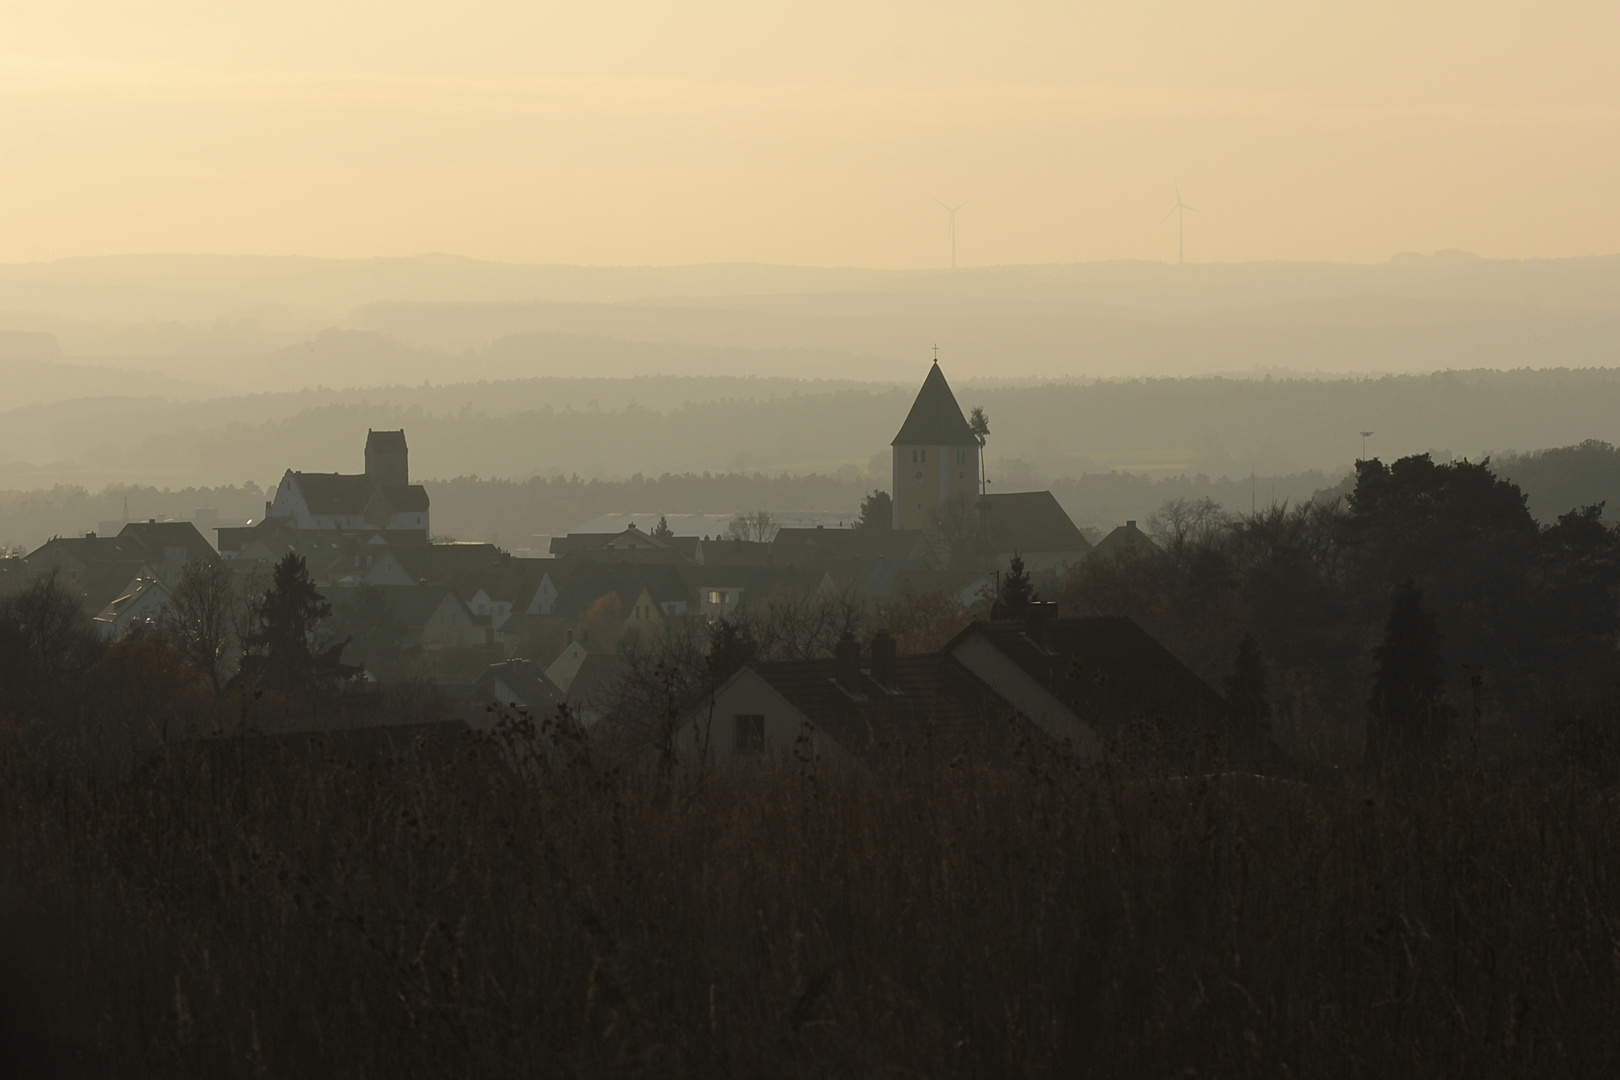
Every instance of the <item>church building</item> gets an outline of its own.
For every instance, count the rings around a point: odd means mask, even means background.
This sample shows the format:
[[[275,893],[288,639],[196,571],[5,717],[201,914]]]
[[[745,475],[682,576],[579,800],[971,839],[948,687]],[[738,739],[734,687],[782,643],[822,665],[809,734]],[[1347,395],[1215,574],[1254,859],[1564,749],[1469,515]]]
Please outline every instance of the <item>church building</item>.
[[[974,504],[979,498],[979,445],[936,360],[929,373],[901,429],[893,441],[893,528],[920,531],[937,527],[949,506]]]

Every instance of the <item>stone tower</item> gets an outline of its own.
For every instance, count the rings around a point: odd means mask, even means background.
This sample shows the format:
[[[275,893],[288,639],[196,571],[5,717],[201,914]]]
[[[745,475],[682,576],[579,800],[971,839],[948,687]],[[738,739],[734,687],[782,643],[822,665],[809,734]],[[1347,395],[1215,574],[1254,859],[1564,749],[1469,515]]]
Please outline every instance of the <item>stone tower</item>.
[[[391,431],[369,430],[365,451],[365,473],[381,488],[402,488],[408,486],[408,450],[403,430]]]
[[[893,441],[893,524],[898,529],[926,529],[935,527],[949,506],[975,504],[979,495],[979,445],[936,361],[928,374],[901,429]]]

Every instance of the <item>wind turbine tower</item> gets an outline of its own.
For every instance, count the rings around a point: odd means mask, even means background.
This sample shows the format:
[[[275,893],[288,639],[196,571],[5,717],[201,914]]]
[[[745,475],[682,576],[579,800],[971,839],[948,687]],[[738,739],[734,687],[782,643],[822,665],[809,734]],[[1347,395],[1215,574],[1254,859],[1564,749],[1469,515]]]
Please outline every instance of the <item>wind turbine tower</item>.
[[[1178,215],[1178,265],[1184,263],[1184,212],[1191,210],[1196,212],[1196,208],[1187,205],[1183,202],[1179,193],[1179,181],[1175,185],[1176,197],[1176,203],[1166,215],[1164,220],[1168,220],[1171,215]]]
[[[955,218],[956,212],[968,203],[972,199],[966,200],[954,207],[950,206],[942,201],[935,199],[939,204],[947,210],[949,217],[949,224],[951,259],[950,266],[953,271],[956,267],[956,239]]]

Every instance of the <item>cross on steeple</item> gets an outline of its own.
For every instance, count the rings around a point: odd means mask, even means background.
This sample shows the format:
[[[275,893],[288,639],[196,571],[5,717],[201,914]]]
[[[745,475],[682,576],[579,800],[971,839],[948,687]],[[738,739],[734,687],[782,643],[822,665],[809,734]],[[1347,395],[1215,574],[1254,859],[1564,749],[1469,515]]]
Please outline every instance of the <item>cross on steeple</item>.
[[[933,347],[934,363],[937,364],[938,357],[939,347],[936,343]]]

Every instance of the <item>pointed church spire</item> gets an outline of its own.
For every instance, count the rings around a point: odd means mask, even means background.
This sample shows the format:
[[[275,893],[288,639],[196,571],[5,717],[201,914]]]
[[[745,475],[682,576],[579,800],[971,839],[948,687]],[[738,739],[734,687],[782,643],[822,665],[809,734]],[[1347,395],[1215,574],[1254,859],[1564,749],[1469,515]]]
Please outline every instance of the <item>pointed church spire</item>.
[[[940,368],[936,358],[902,427],[891,445],[900,446],[977,446],[977,441]]]

